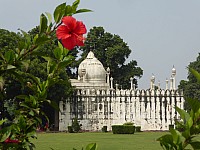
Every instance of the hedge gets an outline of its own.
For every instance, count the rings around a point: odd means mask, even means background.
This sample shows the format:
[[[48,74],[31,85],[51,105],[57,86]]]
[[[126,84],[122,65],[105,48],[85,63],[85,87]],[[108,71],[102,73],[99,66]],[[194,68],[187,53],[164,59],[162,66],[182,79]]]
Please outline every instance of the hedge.
[[[107,126],[103,126],[102,131],[103,132],[107,132]]]
[[[112,129],[113,134],[134,134],[135,130],[135,126],[129,125],[114,125],[113,124]]]
[[[136,132],[141,132],[141,126],[136,126],[135,129]]]

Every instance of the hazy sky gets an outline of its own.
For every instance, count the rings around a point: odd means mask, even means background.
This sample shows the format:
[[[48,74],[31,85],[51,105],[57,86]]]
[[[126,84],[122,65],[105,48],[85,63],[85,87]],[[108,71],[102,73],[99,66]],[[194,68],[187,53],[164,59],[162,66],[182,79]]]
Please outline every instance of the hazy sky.
[[[132,51],[132,52],[127,62],[133,59],[137,61],[139,66],[144,70],[144,75],[139,81],[139,88],[149,88],[150,84],[150,78],[153,73],[156,78],[156,85],[160,80],[162,88],[165,88],[165,80],[170,78],[172,66],[175,66],[177,73],[177,85],[181,79],[187,79],[187,74],[188,72],[186,68],[191,61],[195,61],[200,49],[200,0],[81,0],[80,8],[87,8],[92,10],[95,12],[76,15],[75,16],[78,20],[82,20],[86,26],[88,30],[94,26],[103,26],[106,31],[114,34],[118,34],[128,44]],[[39,24],[39,17],[41,13],[48,12],[52,13],[56,6],[61,3],[67,1],[59,0],[0,0],[0,27],[8,30],[16,32],[18,28],[28,31]],[[67,3],[71,4],[73,0],[68,0]]]

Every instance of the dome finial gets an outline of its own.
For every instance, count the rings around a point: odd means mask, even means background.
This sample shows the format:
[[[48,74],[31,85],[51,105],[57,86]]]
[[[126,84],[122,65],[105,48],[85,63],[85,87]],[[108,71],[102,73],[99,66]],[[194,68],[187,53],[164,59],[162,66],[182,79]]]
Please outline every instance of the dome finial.
[[[94,53],[91,51],[90,51],[87,56],[87,59],[91,59],[95,58]]]

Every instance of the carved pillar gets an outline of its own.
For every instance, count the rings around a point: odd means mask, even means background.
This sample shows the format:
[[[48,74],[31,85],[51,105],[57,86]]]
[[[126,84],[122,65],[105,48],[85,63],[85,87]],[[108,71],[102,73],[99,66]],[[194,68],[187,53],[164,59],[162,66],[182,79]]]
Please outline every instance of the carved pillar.
[[[140,125],[139,119],[140,117],[140,97],[139,96],[140,94],[138,90],[136,92],[136,102],[135,107],[136,105],[136,111],[135,115],[136,121],[138,124],[136,125]]]
[[[160,94],[161,93],[157,92],[156,103],[156,110],[155,108],[156,112],[156,130],[160,130],[161,121],[160,116]]]
[[[155,117],[156,119],[155,112],[155,96],[156,96],[154,91],[152,91],[151,104],[151,118],[152,124],[151,128],[154,130],[156,130],[155,125]]]
[[[140,120],[141,124],[140,122],[142,130],[146,130],[147,129],[146,124],[147,126],[147,123],[145,119],[146,119],[146,115],[145,104],[145,96],[146,92],[145,94],[143,90],[140,96],[141,96],[141,100],[140,111],[141,109],[140,116]]]
[[[167,127],[170,123],[171,125],[171,118],[172,120],[171,115],[171,108],[170,99],[171,95],[168,94],[166,100],[167,98],[167,106],[166,115],[167,123]]]
[[[132,77],[130,78],[131,88],[129,89],[133,90],[133,78]]]
[[[110,80],[110,84],[111,84],[110,88],[113,89],[113,78],[111,76]]]
[[[162,115],[162,122],[161,129],[164,130],[165,130],[165,109],[166,109],[165,105],[166,101],[165,103],[165,97],[162,97],[161,103],[162,101],[161,105]]]
[[[106,75],[107,73],[107,83],[109,86],[110,87],[109,83],[110,85],[110,83],[109,79],[110,80],[109,74],[110,76],[110,68],[108,67],[106,71],[107,71]]]

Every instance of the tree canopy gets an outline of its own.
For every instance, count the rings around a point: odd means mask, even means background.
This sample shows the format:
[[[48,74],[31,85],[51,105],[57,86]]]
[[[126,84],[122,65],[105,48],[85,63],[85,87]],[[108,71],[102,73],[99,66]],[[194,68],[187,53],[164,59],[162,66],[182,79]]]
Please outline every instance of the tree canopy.
[[[88,33],[85,43],[85,46],[84,46],[79,49],[84,52],[80,55],[82,56],[78,61],[76,65],[80,64],[81,61],[85,58],[88,53],[88,52],[92,50],[97,58],[101,61],[104,67],[109,67],[110,69],[111,75],[114,79],[114,83],[120,84],[119,85],[123,88],[130,88],[130,78],[132,77],[134,78],[133,82],[137,87],[137,81],[135,77],[136,77],[140,78],[143,74],[143,70],[139,67],[137,65],[137,61],[135,60],[131,60],[130,62],[126,63],[126,61],[129,56],[131,52],[131,50],[127,44],[123,40],[119,35],[112,34],[108,32],[105,31],[103,27],[93,27]]]
[[[181,80],[180,85],[179,84],[178,88],[183,90],[184,94],[184,97],[187,98],[192,98],[200,100],[200,84],[197,80],[197,79],[192,73],[188,71],[188,78],[187,76],[188,81],[185,80]],[[188,68],[192,68],[199,72],[200,72],[200,53],[199,53],[195,61],[189,63]]]

